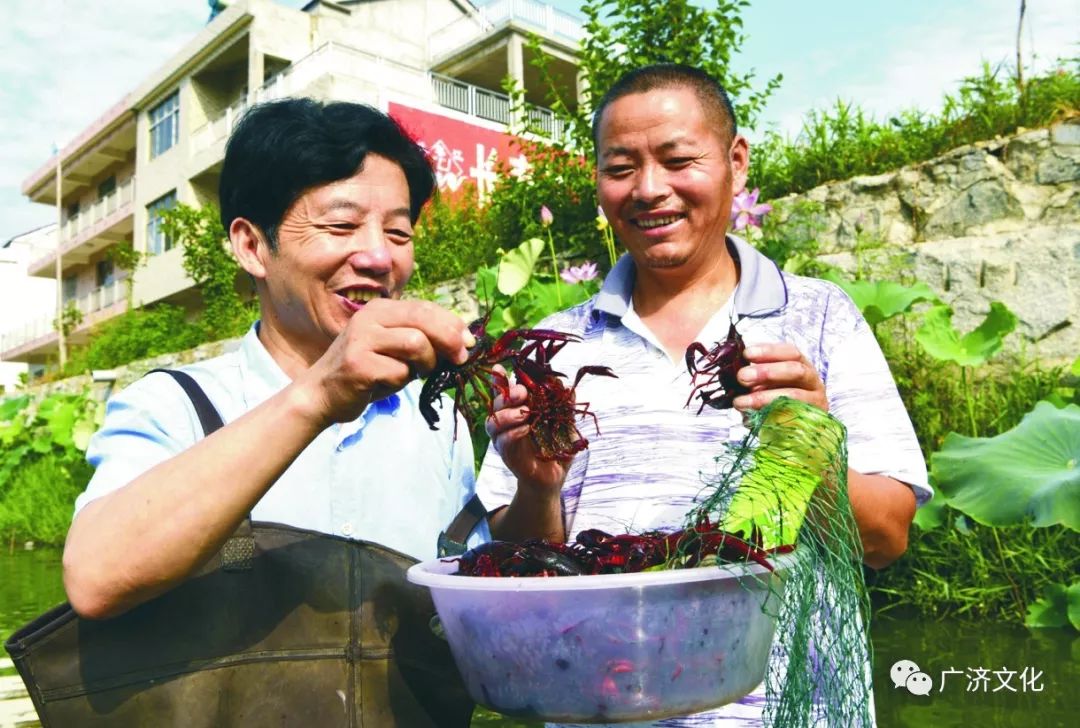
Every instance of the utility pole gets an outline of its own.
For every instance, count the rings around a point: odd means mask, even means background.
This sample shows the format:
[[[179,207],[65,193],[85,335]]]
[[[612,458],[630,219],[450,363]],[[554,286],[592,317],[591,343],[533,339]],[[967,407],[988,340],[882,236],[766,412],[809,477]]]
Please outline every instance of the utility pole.
[[[54,145],[56,158],[55,190],[57,226],[55,264],[56,290],[56,315],[58,335],[59,365],[62,370],[66,364],[67,357],[63,302],[62,255],[64,241],[63,230],[62,177],[62,160],[59,147]]]

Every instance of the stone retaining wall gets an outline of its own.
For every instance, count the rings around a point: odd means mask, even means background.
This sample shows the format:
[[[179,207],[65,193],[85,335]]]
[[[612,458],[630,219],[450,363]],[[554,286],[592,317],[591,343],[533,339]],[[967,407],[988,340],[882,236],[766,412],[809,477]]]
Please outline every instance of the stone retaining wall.
[[[1011,345],[1050,360],[1072,360],[1080,349],[1080,118],[1050,127],[961,147],[935,159],[884,174],[831,183],[777,201],[780,215],[789,214],[798,199],[818,203],[823,259],[848,271],[859,267],[872,278],[896,278],[908,273],[929,284],[956,310],[955,324],[963,331],[974,327],[988,313],[990,301],[1001,300],[1019,316],[1018,336],[1009,337]],[[884,246],[867,253],[862,247],[874,243]]]

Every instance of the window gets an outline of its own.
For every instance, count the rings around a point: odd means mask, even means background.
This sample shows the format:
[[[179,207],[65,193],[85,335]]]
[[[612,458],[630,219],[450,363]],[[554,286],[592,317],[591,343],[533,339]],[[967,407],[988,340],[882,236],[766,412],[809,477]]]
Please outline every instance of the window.
[[[96,283],[98,287],[104,287],[113,284],[116,279],[114,262],[110,259],[104,259],[96,263]]]
[[[62,280],[62,298],[65,303],[75,300],[77,296],[77,276],[75,275],[64,276]]]
[[[69,220],[75,217],[79,214],[80,210],[80,206],[79,202],[75,202],[68,205],[66,210],[67,214],[67,219]]]
[[[157,255],[173,248],[173,240],[162,231],[160,213],[175,206],[177,202],[175,189],[147,206],[147,227],[146,248],[148,255]]]
[[[149,112],[150,124],[150,156],[153,158],[165,152],[177,143],[179,128],[179,92],[175,92]]]
[[[102,181],[98,186],[98,200],[103,199],[116,190],[116,177],[113,175]]]

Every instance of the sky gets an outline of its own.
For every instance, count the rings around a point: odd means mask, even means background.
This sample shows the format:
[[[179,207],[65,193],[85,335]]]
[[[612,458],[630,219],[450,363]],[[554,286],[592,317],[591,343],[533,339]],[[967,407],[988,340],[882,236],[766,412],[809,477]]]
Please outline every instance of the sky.
[[[761,127],[795,135],[807,110],[829,106],[838,98],[854,101],[880,119],[911,106],[936,111],[944,93],[954,91],[962,77],[977,73],[983,60],[995,63],[1014,60],[1018,0],[912,0],[880,3],[863,0],[753,0],[742,16],[747,39],[733,63],[738,73],[753,69],[761,81],[781,72],[785,78],[763,112]],[[49,158],[54,143],[63,146],[170,57],[207,22],[208,6],[203,0],[0,0],[0,177],[0,242],[52,220],[53,208],[28,202],[19,192],[22,181]],[[1076,0],[1028,0],[1024,35],[1025,62],[1044,69],[1057,57],[1080,57],[1080,3]],[[551,0],[559,9],[575,11],[579,0]],[[281,0],[282,4],[298,8],[304,0]]]

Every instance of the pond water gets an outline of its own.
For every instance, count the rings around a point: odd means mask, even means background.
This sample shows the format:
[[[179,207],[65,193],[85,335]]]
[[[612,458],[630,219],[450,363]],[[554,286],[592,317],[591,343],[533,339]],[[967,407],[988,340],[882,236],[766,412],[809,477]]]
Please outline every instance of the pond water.
[[[1051,728],[1080,725],[1080,636],[1067,630],[1042,630],[1035,632],[1014,625],[986,623],[924,622],[916,618],[880,618],[873,622],[875,697],[880,728],[927,728],[963,726],[974,728]],[[60,552],[50,549],[8,551],[0,550],[0,637],[5,640],[16,628],[64,599],[60,576]],[[928,695],[913,694],[905,685],[897,688],[890,678],[890,667],[899,660],[912,660],[927,676]],[[472,725],[487,728],[515,728],[531,726],[478,710]]]

